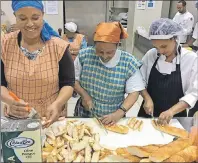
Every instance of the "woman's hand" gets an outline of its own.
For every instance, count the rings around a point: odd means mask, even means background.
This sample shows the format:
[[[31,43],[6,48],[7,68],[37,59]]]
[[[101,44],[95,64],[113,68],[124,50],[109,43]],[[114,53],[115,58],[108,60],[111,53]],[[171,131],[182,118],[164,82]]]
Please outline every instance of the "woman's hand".
[[[46,116],[45,114],[46,118],[46,127],[49,127],[50,125],[58,120],[62,112],[63,108],[54,102],[55,103],[53,103],[49,106],[48,107],[46,111]]]
[[[77,56],[79,52],[79,49],[75,48],[71,48],[70,51],[71,54]]]
[[[159,117],[158,119],[158,123],[161,125],[164,125],[169,124],[170,121],[173,117],[174,116],[171,110],[167,110],[167,111],[162,112]]]
[[[88,110],[92,109],[94,107],[93,102],[93,101],[90,95],[86,94],[88,95],[84,95],[82,98],[82,104],[85,109]]]
[[[12,100],[8,99],[10,100],[7,100],[7,102],[4,106],[4,111],[7,116],[13,116],[20,119],[24,119],[28,117],[29,113],[29,111],[27,109],[28,103],[27,103],[20,99],[20,101],[15,101],[14,99]]]
[[[154,106],[153,102],[151,98],[146,98],[148,99],[145,99],[143,107],[146,113],[146,114],[151,115],[152,115],[154,110]]]
[[[118,110],[108,115],[103,116],[101,119],[102,123],[105,125],[113,125],[118,122],[122,117],[123,119],[123,117],[125,114],[123,110],[119,109]]]

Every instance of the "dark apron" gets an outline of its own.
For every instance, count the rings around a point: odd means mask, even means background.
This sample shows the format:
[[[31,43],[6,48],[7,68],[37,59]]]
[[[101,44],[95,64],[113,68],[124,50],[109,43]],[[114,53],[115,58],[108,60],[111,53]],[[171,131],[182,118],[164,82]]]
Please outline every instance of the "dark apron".
[[[164,75],[159,72],[156,68],[157,60],[158,62],[159,57],[158,57],[152,67],[149,78],[147,90],[151,97],[153,101],[154,105],[154,115],[155,117],[159,117],[159,116],[162,112],[166,111],[174,105],[178,103],[180,98],[184,96],[182,85],[181,73],[180,68],[180,64],[176,64],[176,71],[175,71],[170,74]],[[143,107],[143,102],[139,111],[138,116],[143,117],[151,117],[150,115],[146,114],[146,113]],[[186,110],[183,111],[175,115],[175,117],[185,117],[188,115],[187,114]]]

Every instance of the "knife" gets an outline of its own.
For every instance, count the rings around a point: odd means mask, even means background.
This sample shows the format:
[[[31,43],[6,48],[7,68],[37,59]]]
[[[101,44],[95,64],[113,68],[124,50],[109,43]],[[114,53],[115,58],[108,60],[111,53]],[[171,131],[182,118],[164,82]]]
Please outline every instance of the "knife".
[[[26,111],[30,112],[29,113],[28,118],[35,119],[40,119],[40,117],[38,113],[34,108],[30,108],[28,105],[26,108]],[[14,100],[18,102],[19,101],[21,100],[13,93],[14,92],[9,91],[9,95],[14,98]],[[12,117],[13,119],[16,117],[12,116],[9,115],[11,119]]]
[[[108,134],[108,131],[107,130],[99,118],[94,112],[93,108],[90,110],[95,119],[99,122],[100,126],[104,129],[105,133]]]
[[[153,123],[154,122],[156,126],[159,126],[157,122],[156,123],[155,119],[153,115],[153,112],[152,112],[151,116],[152,118]],[[164,135],[162,131],[161,130],[157,130],[161,133],[162,137],[164,137]]]

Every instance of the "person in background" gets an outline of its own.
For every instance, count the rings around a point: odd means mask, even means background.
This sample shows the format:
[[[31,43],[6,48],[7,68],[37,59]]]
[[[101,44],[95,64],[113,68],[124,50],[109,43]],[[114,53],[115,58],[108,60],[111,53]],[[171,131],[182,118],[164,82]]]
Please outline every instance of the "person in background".
[[[70,53],[72,56],[73,61],[74,61],[79,52],[79,50],[87,47],[87,43],[86,39],[84,35],[78,33],[77,30],[77,26],[76,24],[72,22],[69,22],[65,24],[66,34],[64,34],[62,38],[70,44],[69,49]],[[77,97],[77,93],[74,91],[72,96],[75,97]]]
[[[184,47],[192,47],[193,50],[197,51],[198,54],[198,21],[195,25],[192,37],[187,43],[188,44],[181,45]],[[196,1],[195,6],[197,9],[198,11],[198,1]]]
[[[183,29],[183,33],[180,37],[179,35],[180,42],[181,44],[185,44],[189,35],[190,35],[193,29],[194,21],[194,17],[191,13],[187,11],[186,6],[186,1],[182,0],[180,0],[177,4],[177,9],[178,11],[174,17],[173,20],[174,21],[180,25]]]
[[[62,36],[62,28],[59,28],[58,30],[59,36]]]
[[[74,65],[68,49],[68,43],[61,39],[57,33],[50,27],[48,23],[43,20],[44,13],[43,10],[43,5],[42,1],[35,0],[33,1],[28,1],[12,0],[12,7],[16,20],[17,26],[20,30],[4,35],[1,39],[1,96],[2,102],[6,103],[5,110],[6,115],[21,119],[27,118],[29,113],[26,109],[27,106],[34,107],[41,117],[46,117],[49,125],[55,121],[61,116],[66,116],[65,103],[69,100],[72,95],[75,80],[74,69]],[[21,99],[19,102],[14,100],[10,95],[10,91],[17,95]]]
[[[8,33],[10,27],[10,23],[8,18],[5,12],[1,10],[1,36],[2,36],[7,33]]]
[[[141,63],[132,55],[124,51],[118,49],[118,44],[120,41],[120,39],[126,39],[128,35],[122,26],[119,22],[110,22],[106,23],[104,22],[99,24],[96,28],[95,32],[94,37],[95,46],[86,48],[81,50],[80,51],[74,63],[75,67],[75,76],[76,80],[75,85],[75,91],[81,96],[76,105],[75,110],[74,116],[85,117],[92,117],[92,111],[101,118],[103,124],[108,125],[112,125],[119,121],[133,105],[137,100],[139,95],[139,91],[145,89],[139,69]],[[125,93],[129,94],[125,100]]]
[[[70,45],[69,49],[73,59],[74,61],[79,52],[79,50],[87,47],[87,42],[85,36],[79,33],[78,33],[77,29],[77,25],[76,24],[72,22],[69,22],[65,24],[66,34],[64,34],[62,38],[66,41],[67,41],[71,44]]]
[[[142,60],[143,62],[141,69],[140,69],[144,80],[147,86],[147,89],[141,92],[144,99],[143,103],[137,116],[146,117],[151,117],[148,115],[152,114],[156,117],[159,117],[158,120],[160,124],[167,124],[174,117],[187,117],[187,109],[198,110],[198,104],[197,102],[198,98],[198,58],[197,54],[193,52],[181,47],[177,38],[177,37],[183,33],[182,27],[171,19],[163,18],[155,21],[151,24],[149,33],[152,43],[155,48],[151,49],[145,54]]]

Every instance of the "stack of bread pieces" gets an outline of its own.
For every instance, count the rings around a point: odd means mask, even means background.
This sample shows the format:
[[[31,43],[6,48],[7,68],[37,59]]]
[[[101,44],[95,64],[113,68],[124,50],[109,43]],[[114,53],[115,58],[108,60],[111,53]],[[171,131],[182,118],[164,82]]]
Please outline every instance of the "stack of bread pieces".
[[[139,120],[134,117],[132,118],[130,118],[127,123],[127,126],[119,124],[117,124],[110,126],[105,126],[106,129],[113,132],[121,134],[127,134],[129,132],[129,128],[133,130],[133,131],[138,130],[136,131],[141,131],[143,126],[143,121],[141,120]]]
[[[70,121],[68,120],[64,126],[52,126],[46,130],[46,137],[45,143],[42,154],[43,158],[43,162],[191,162],[198,161],[198,147],[195,143],[195,139],[190,137],[188,131],[167,125],[165,126],[156,125],[157,122],[152,121],[153,128],[177,137],[175,141],[165,145],[158,145],[136,146],[129,146],[125,148],[118,148],[115,150],[110,149],[106,149],[100,146],[100,137],[98,133],[94,133],[93,128],[82,122],[78,121]],[[114,131],[119,133],[119,131],[124,134],[128,132],[127,129],[119,125],[115,125],[111,127],[106,126],[109,130]],[[131,121],[130,120],[128,124],[129,126]],[[196,136],[197,137],[198,135],[193,134]]]
[[[52,126],[46,130],[46,138],[42,152],[43,162],[51,162],[49,163],[56,162],[98,162],[99,160],[112,153],[111,151],[101,147],[99,143],[100,139],[100,137],[98,133],[94,133],[92,128],[85,124],[85,123],[73,121],[68,121],[64,127],[63,125],[57,126]]]

